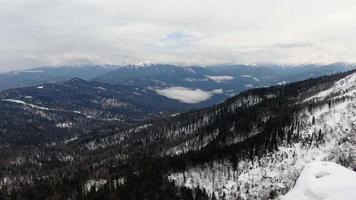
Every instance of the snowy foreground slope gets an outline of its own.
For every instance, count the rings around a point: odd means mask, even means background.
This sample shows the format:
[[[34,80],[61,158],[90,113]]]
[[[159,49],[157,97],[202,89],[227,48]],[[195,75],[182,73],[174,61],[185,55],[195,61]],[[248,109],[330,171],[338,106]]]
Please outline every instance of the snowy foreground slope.
[[[297,181],[295,187],[289,192],[280,199],[283,200],[347,200],[356,200],[356,172],[354,172],[337,164],[330,162],[312,162],[305,167]]]
[[[306,108],[299,113],[298,118],[302,123],[301,130],[294,130],[296,134],[305,139],[291,144],[280,144],[277,151],[271,152],[261,157],[256,157],[251,160],[241,160],[235,170],[229,159],[221,160],[216,160],[210,163],[201,164],[200,166],[190,168],[182,172],[171,173],[168,177],[178,185],[194,188],[198,187],[203,188],[209,193],[219,199],[273,199],[288,192],[293,186],[305,166],[314,161],[332,161],[343,165],[349,168],[356,169],[356,81],[356,72],[346,77],[337,81],[329,88],[316,94],[296,102],[297,104],[316,103],[321,102],[311,110]],[[340,169],[336,164],[326,163],[331,168],[325,171],[336,176],[349,174]],[[318,163],[307,166],[317,169],[323,169],[325,163]],[[302,181],[298,181],[297,188],[308,190],[308,185],[302,186]],[[314,199],[333,199],[333,197],[316,196]],[[318,133],[323,133],[323,140],[317,142]],[[322,187],[333,192],[326,183],[317,187]],[[302,175],[300,180],[304,180],[305,174],[309,174],[308,167]],[[340,185],[335,182],[336,190],[341,189],[342,185]],[[294,197],[289,194],[284,198],[289,200]],[[316,187],[315,189],[317,193],[320,190]],[[310,173],[316,171],[312,169]],[[325,176],[325,180],[330,179]],[[311,184],[308,180],[306,184]],[[314,190],[310,193],[314,195]],[[328,104],[324,102],[333,102]],[[304,200],[301,196],[299,199]],[[356,191],[356,187],[352,190]],[[322,173],[319,175],[326,175]],[[340,199],[347,199],[342,197]]]

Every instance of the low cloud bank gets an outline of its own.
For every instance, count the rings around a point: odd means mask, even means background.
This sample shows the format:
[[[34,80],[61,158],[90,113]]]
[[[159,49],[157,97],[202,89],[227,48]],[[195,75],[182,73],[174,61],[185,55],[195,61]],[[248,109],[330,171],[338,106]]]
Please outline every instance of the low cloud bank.
[[[206,75],[206,77],[214,81],[219,83],[225,81],[232,80],[235,78],[231,76],[210,76]]]
[[[218,89],[210,91],[206,91],[199,89],[193,89],[182,87],[168,87],[170,88],[158,89],[154,90],[159,94],[168,98],[177,100],[184,103],[194,104],[199,103],[205,101],[209,99],[214,95],[223,93],[223,89]]]

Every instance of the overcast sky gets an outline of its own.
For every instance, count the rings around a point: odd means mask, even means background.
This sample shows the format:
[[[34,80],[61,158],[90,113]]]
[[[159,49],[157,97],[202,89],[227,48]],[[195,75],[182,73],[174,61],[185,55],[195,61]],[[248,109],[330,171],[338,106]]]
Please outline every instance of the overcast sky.
[[[87,64],[85,63],[112,64],[136,63],[145,60],[157,63],[194,64],[239,63],[251,63],[270,62],[293,63],[346,61],[356,62],[356,0],[350,0],[162,0],[0,0],[0,71],[5,71],[44,65]]]

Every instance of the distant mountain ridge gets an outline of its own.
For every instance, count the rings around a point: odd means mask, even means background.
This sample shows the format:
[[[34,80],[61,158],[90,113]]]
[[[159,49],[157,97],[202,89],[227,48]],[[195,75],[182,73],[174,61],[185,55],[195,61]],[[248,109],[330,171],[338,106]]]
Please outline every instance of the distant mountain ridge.
[[[326,65],[309,64],[293,66],[287,66],[279,64],[268,64],[246,65],[241,64],[231,65],[191,66],[187,66],[183,67],[178,65],[160,64],[155,64],[148,62],[143,62],[136,65],[128,65],[124,66],[114,65],[85,65],[73,66],[51,67],[43,67],[16,71],[0,74],[0,91],[16,87],[21,87],[32,86],[44,83],[55,83],[62,82],[77,77],[86,80],[94,80],[113,84],[126,85],[143,88],[152,87],[171,87],[176,86],[206,90],[223,89],[226,96],[230,96],[247,89],[272,85],[284,82],[290,82],[349,70],[356,67],[354,64],[342,63],[337,63]],[[224,77],[229,79],[218,79]]]
[[[79,66],[73,66],[51,67],[42,67],[24,70],[14,71],[0,74],[0,91],[7,89],[21,87],[32,86],[45,83],[56,83],[66,81],[72,78],[78,77],[82,79],[89,80],[101,74],[109,72],[115,69],[117,66],[95,65],[81,65]]]
[[[347,71],[356,67],[354,64],[338,63],[327,65],[322,66],[313,64],[297,66],[292,66],[284,67],[280,65],[269,64],[253,65],[218,65],[202,67],[198,66],[186,67],[182,67],[174,65],[152,64],[146,64],[138,67],[134,65],[121,67],[113,71],[97,76],[92,80],[114,84],[134,86],[144,88],[149,88],[162,89],[174,87],[183,87],[189,89],[200,89],[204,91],[221,90],[223,95],[227,98],[245,90],[253,88],[262,87],[279,84],[284,84],[305,79]],[[219,98],[218,101],[213,101],[212,105],[221,102]]]

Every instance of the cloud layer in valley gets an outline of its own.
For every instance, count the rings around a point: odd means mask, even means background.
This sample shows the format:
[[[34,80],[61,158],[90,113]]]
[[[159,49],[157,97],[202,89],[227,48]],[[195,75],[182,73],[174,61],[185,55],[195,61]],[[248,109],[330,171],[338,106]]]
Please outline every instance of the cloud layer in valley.
[[[301,0],[297,1],[287,0],[272,0],[268,1],[250,0],[178,0],[104,0],[100,1],[92,0],[0,0],[0,71],[11,70],[42,65],[88,64],[116,64],[137,63],[143,60],[150,60],[157,63],[198,64],[279,62],[284,63],[326,62],[345,61],[354,62],[356,57],[356,0]]]
[[[206,91],[199,89],[193,89],[182,87],[168,87],[170,88],[158,89],[156,91],[157,93],[168,98],[172,99],[177,100],[184,103],[193,104],[199,103],[205,101],[209,99],[214,95],[223,93],[222,89],[218,89],[210,91]]]

